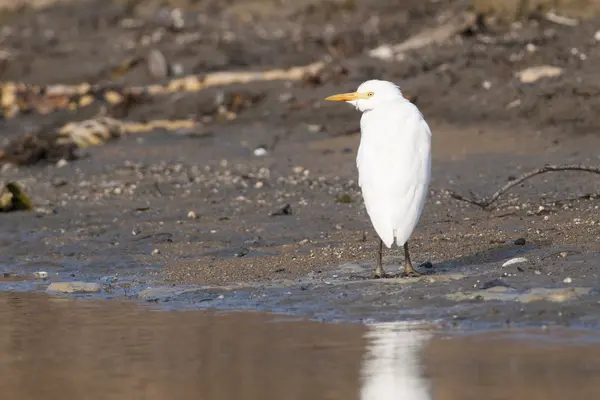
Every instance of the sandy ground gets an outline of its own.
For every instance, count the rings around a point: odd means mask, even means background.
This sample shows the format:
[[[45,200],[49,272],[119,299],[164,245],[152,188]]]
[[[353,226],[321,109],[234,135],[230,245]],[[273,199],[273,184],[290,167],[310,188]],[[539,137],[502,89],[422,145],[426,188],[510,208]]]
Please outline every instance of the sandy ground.
[[[2,13],[0,80],[41,84],[86,82],[131,85],[159,83],[142,64],[116,79],[109,71],[131,56],[159,49],[170,63],[190,75],[223,70],[257,70],[304,65],[324,58],[332,63],[317,80],[260,82],[155,97],[133,105],[121,118],[131,121],[190,118],[205,121],[197,136],[160,131],[126,137],[85,151],[86,157],[66,163],[20,167],[3,165],[0,181],[19,180],[33,198],[37,211],[1,214],[0,270],[27,279],[36,271],[49,271],[53,280],[102,280],[134,297],[147,285],[181,285],[170,291],[142,292],[142,298],[208,306],[261,307],[331,318],[409,318],[414,315],[474,322],[595,323],[600,316],[597,267],[600,260],[600,177],[582,172],[563,172],[543,175],[524,182],[487,210],[451,198],[446,190],[487,196],[519,173],[548,164],[600,164],[599,46],[594,36],[600,20],[585,21],[574,27],[534,18],[510,25],[481,20],[443,42],[405,53],[399,60],[383,61],[368,56],[368,50],[386,43],[399,43],[427,29],[438,27],[467,8],[464,1],[350,1],[205,1],[171,1],[162,8],[154,1],[75,2],[34,11],[26,10]],[[432,127],[434,154],[431,194],[412,242],[413,257],[426,276],[421,279],[374,281],[369,279],[377,244],[357,187],[355,166],[359,113],[344,104],[327,104],[321,99],[333,93],[348,91],[370,77],[393,80],[415,101]],[[97,106],[75,112],[31,113],[0,121],[1,138],[5,143],[44,126],[88,118],[98,112]],[[206,119],[216,98],[240,92],[260,99],[238,112],[234,120]],[[538,64],[561,68],[562,75],[524,84],[514,74]],[[396,272],[403,261],[399,250],[386,251],[388,270]],[[182,11],[183,25],[173,26],[173,7]],[[528,262],[501,267],[506,260],[524,256]],[[270,215],[289,204],[290,215]],[[265,156],[255,156],[255,148],[266,147]],[[9,288],[21,281],[7,277]],[[190,292],[181,291],[188,285],[200,285]]]

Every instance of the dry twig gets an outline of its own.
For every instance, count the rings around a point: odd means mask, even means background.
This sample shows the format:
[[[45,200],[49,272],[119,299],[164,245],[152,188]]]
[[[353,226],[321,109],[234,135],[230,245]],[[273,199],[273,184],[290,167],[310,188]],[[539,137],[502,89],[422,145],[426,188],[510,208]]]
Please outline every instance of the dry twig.
[[[564,171],[581,171],[600,174],[600,167],[583,165],[546,165],[523,174],[503,186],[499,189],[489,198],[476,198],[475,196],[469,197],[464,196],[452,191],[448,191],[448,193],[452,198],[470,203],[478,206],[484,209],[488,207],[493,203],[501,196],[517,185],[532,177],[549,172]]]

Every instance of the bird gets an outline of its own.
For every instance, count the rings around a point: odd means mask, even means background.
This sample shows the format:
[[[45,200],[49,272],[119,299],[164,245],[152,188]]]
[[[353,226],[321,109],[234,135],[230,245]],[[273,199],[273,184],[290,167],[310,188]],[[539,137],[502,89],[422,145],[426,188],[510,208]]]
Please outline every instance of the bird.
[[[366,81],[359,85],[355,92],[337,94],[327,97],[326,101],[343,101],[349,103],[362,113],[360,121],[360,141],[356,161],[358,172],[358,180],[367,213],[379,238],[376,268],[372,278],[389,278],[382,265],[383,245],[390,249],[395,242],[398,247],[403,247],[405,259],[403,276],[420,276],[411,261],[408,242],[421,216],[427,197],[431,173],[431,130],[417,106],[404,97],[399,86],[392,82],[374,79]]]

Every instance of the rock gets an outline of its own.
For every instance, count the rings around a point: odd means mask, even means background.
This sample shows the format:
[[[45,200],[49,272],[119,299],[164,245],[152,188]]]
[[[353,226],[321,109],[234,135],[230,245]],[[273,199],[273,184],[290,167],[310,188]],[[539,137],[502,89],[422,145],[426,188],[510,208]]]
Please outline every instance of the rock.
[[[256,157],[260,157],[268,155],[268,151],[265,147],[261,146],[254,149],[253,153]]]
[[[519,291],[512,288],[501,286],[495,286],[485,290],[469,292],[460,292],[448,294],[445,297],[451,300],[458,301],[473,300],[496,301],[514,301],[523,303],[527,303],[537,301],[563,302],[577,299],[582,296],[590,294],[594,288],[579,287],[567,288],[556,288],[552,289],[544,288],[534,288],[524,291]]]
[[[292,215],[292,208],[290,204],[285,204],[284,206],[277,210],[271,213],[270,212],[270,216],[275,216]]]
[[[102,287],[99,283],[85,282],[76,281],[74,282],[54,282],[50,284],[46,290],[47,292],[68,293],[94,293],[102,291]]]
[[[514,243],[515,245],[522,246],[526,244],[526,239],[522,238],[519,238],[514,241]]]
[[[39,279],[44,279],[48,277],[48,272],[44,271],[37,271],[33,273],[34,277],[38,278]]]
[[[18,183],[14,182],[8,182],[4,188],[0,188],[0,212],[4,212],[24,210],[31,210],[33,206],[31,200]]]
[[[147,64],[148,70],[151,76],[156,79],[163,79],[169,76],[169,65],[163,53],[156,49],[152,49],[148,55],[147,60]]]
[[[520,71],[516,74],[522,83],[533,83],[540,79],[544,78],[548,78],[560,76],[563,72],[562,68],[546,65],[542,65],[540,66],[531,67]]]

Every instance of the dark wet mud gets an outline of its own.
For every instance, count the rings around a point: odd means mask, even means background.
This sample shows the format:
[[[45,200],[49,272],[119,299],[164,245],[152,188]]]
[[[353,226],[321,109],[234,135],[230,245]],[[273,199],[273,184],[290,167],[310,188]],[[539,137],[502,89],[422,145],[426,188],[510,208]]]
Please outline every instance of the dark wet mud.
[[[586,172],[558,172],[537,176],[514,188],[486,210],[450,197],[446,190],[486,197],[519,174],[546,164],[600,164],[597,83],[598,46],[595,37],[598,20],[580,21],[576,27],[554,23],[536,15],[514,24],[480,18],[441,43],[410,51],[386,61],[368,55],[377,46],[402,42],[469,10],[464,1],[376,1],[274,2],[264,0],[251,2],[173,1],[160,6],[150,1],[73,1],[38,9],[24,9],[2,13],[0,80],[42,85],[87,83],[107,87],[165,84],[178,77],[221,71],[256,71],[305,65],[324,59],[328,66],[316,75],[296,80],[263,81],[147,96],[120,108],[96,101],[84,108],[47,111],[50,106],[37,97],[28,98],[32,109],[4,107],[0,127],[2,148],[28,134],[54,134],[56,127],[106,114],[121,121],[143,123],[155,120],[187,120],[196,122],[195,129],[159,129],[123,135],[108,142],[76,151],[77,160],[43,157],[34,165],[14,166],[0,150],[0,183],[18,181],[33,200],[34,211],[0,213],[0,286],[8,291],[46,290],[51,282],[83,281],[100,285],[91,293],[70,296],[135,298],[177,308],[255,308],[325,319],[380,321],[404,319],[442,320],[454,325],[555,324],[597,327],[600,314],[598,268],[600,264],[600,177]],[[411,243],[414,261],[424,276],[419,279],[369,280],[377,245],[357,187],[355,163],[359,116],[350,106],[322,102],[328,94],[351,90],[370,77],[395,80],[423,112],[433,131],[434,162],[430,197]],[[514,74],[542,64],[560,69],[560,74],[525,84]],[[125,61],[143,57],[159,49],[169,66],[161,77],[157,64],[149,69],[145,60],[124,69]],[[402,263],[401,253],[395,249],[384,253],[388,272],[396,273]],[[520,256],[520,263],[503,264]]]
[[[595,399],[600,395],[596,379],[600,371],[600,342],[597,333],[584,330],[570,331],[562,328],[468,332],[440,330],[435,324],[424,323],[326,324],[294,318],[284,318],[262,313],[223,313],[192,311],[162,312],[130,302],[114,301],[83,301],[30,294],[0,293],[0,345],[3,361],[0,367],[0,389],[7,398],[46,398],[51,400],[69,398],[104,399],[144,398],[211,399],[366,399],[399,398],[407,400],[450,399],[564,399],[566,395],[579,399]]]

